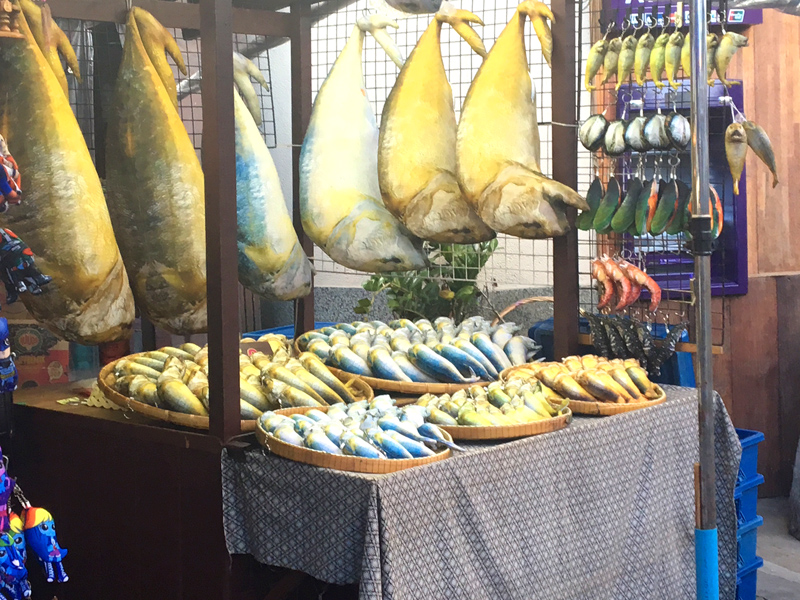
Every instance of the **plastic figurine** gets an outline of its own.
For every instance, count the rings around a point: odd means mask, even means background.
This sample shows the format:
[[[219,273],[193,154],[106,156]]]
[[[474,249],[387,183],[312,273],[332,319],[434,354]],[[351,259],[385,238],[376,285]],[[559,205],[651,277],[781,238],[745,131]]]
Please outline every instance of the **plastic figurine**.
[[[26,509],[23,514],[25,538],[27,545],[37,557],[45,572],[47,582],[51,583],[57,579],[61,583],[69,580],[61,561],[66,557],[68,550],[60,547],[56,538],[55,525],[52,515],[44,509],[32,507]]]
[[[0,534],[0,593],[8,600],[22,600],[31,596],[30,585],[27,580],[28,572],[9,532]]]
[[[0,229],[0,277],[3,281],[7,294],[7,302],[12,305],[18,298],[19,294],[28,291],[35,296],[41,294],[45,291],[41,287],[51,282],[52,278],[41,273],[35,264],[35,257],[30,248],[9,229]]]
[[[6,212],[10,205],[17,205],[21,203],[22,196],[21,183],[21,176],[16,161],[9,152],[7,144],[2,135],[0,135],[0,164],[3,168],[0,172],[0,213]]]
[[[2,456],[2,452],[0,449],[0,532],[4,532],[10,529],[10,523],[8,507],[9,500],[13,493],[16,481],[9,477],[6,471],[6,464]]]
[[[27,548],[24,533],[24,524],[19,515],[18,515],[12,511],[9,513],[10,527],[9,532],[13,537],[14,546],[24,561],[27,561]]]
[[[0,592],[9,600],[22,600],[31,596],[31,587],[28,581],[28,572],[25,566],[25,559],[20,553],[14,537],[24,537],[23,534],[15,534],[10,530],[0,534]]]
[[[7,319],[0,317],[0,393],[12,392],[16,390],[18,379],[18,374],[13,355],[11,351],[10,342],[10,334]]]

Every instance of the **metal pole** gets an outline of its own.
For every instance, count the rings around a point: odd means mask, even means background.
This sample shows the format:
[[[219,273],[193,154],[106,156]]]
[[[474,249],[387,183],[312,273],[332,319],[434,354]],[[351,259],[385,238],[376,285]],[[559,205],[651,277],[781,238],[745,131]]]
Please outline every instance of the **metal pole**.
[[[695,264],[695,282],[699,388],[700,504],[699,526],[696,531],[697,596],[699,600],[719,599],[718,548],[716,522],[714,420],[715,403],[712,371],[711,304],[711,223],[709,193],[709,165],[708,86],[706,82],[707,48],[707,0],[690,0],[691,59],[691,85],[692,179],[693,189],[691,226]]]

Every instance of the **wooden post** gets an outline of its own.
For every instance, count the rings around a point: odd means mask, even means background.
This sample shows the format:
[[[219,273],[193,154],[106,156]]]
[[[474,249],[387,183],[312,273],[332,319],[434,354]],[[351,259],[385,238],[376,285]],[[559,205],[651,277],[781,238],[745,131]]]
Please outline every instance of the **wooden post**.
[[[210,432],[225,443],[240,432],[239,383],[239,352],[238,275],[235,143],[233,89],[232,0],[200,0],[201,57],[203,70],[202,89],[203,115],[203,168],[205,177],[206,233],[206,252],[207,264],[210,418]]]
[[[552,57],[552,96],[554,100],[552,109],[553,165],[553,179],[576,189],[578,182],[577,165],[577,146],[576,129],[570,125],[577,125],[576,99],[577,95],[576,42],[575,27],[576,23],[575,0],[553,0],[551,8],[555,18],[552,31],[555,42]],[[567,208],[567,215],[572,227],[568,235],[553,239],[554,351],[556,360],[578,352],[578,319],[579,297],[578,262],[578,238],[574,222],[577,212],[574,208]]]
[[[300,212],[300,149],[310,120],[312,108],[312,80],[311,27],[313,23],[303,4],[294,4],[292,8],[293,25],[291,43],[292,112],[293,170],[293,220],[295,229],[305,252],[309,257],[313,257],[313,244],[302,228]],[[312,283],[311,293],[307,297],[295,300],[295,335],[314,329],[314,287]]]

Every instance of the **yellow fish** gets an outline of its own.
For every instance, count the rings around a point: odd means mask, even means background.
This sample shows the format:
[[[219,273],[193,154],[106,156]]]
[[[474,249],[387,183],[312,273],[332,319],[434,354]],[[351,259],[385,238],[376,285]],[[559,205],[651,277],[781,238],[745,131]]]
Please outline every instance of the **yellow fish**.
[[[397,28],[397,24],[382,16],[376,14],[358,20],[348,41],[332,67],[316,98],[301,151],[300,164],[300,198],[302,223],[307,235],[335,261],[349,268],[369,272],[402,271],[424,268],[428,264],[420,242],[409,233],[386,208],[381,199],[377,162],[379,133],[375,117],[364,89],[362,61],[363,40],[367,32],[371,33],[399,67],[403,64],[399,52],[385,30],[389,26]]]
[[[524,24],[526,16],[536,19],[552,18],[552,13],[543,3],[527,0],[520,5],[509,23],[500,35],[474,79],[465,99],[457,132],[457,166],[459,182],[466,197],[483,221],[496,231],[531,239],[563,235],[569,228],[564,211],[565,203],[588,211],[586,201],[569,187],[543,176],[536,158],[538,125],[534,107],[524,39]]]
[[[735,85],[740,85],[740,82],[732,82],[727,80],[727,69],[734,55],[740,48],[748,46],[748,38],[740,34],[728,31],[724,34],[720,40],[715,53],[714,60],[717,76],[724,86],[729,87]]]
[[[622,47],[622,38],[613,38],[608,44],[608,49],[604,56],[603,63],[604,74],[601,80],[601,86],[608,82],[617,72],[620,54]]]
[[[236,133],[237,211],[238,231],[237,235],[239,280],[245,287],[266,298],[276,300],[289,300],[307,295],[311,291],[312,267],[298,239],[284,199],[278,174],[270,153],[258,128],[256,119],[262,120],[258,98],[249,77],[257,77],[263,86],[267,84],[260,72],[248,59],[238,54],[234,58],[236,89],[234,93],[234,109]]]
[[[114,104],[109,117],[107,140],[107,176],[108,204],[117,238],[138,306],[152,322],[172,333],[186,335],[206,331],[206,290],[204,180],[199,160],[177,110],[177,93],[172,71],[166,59],[165,50],[172,56],[181,72],[186,72],[181,54],[175,41],[165,28],[147,11],[134,7],[129,13],[120,70],[117,78]]]
[[[655,37],[648,31],[638,41],[635,53],[635,57],[634,72],[637,84],[640,86],[645,86],[645,79],[651,53],[655,43]]]
[[[0,45],[0,129],[19,165],[23,180],[23,203],[3,215],[2,222],[26,242],[37,257],[37,266],[53,279],[42,295],[23,294],[22,299],[32,315],[59,336],[81,344],[94,344],[128,338],[134,314],[134,305],[125,271],[115,239],[101,185],[81,131],[54,70],[38,46],[23,14],[19,16],[20,29],[26,39],[1,37]]]
[[[681,84],[676,81],[678,70],[681,65],[681,56],[683,47],[684,35],[679,31],[675,31],[669,38],[665,52],[665,61],[668,81],[671,87],[678,90]]]
[[[468,42],[475,52],[485,58],[486,52],[482,42],[468,23],[482,23],[478,17],[466,11],[451,8],[438,12],[405,63],[384,106],[381,122],[378,155],[379,182],[384,203],[389,210],[404,223],[413,234],[423,239],[441,243],[476,243],[492,239],[496,235],[478,216],[463,196],[456,177],[456,121],[453,104],[453,94],[445,72],[440,46],[442,23],[449,23]]]
[[[78,61],[74,50],[65,34],[53,20],[49,25],[49,39],[45,41],[42,20],[42,9],[31,0],[19,0],[19,4],[25,16],[34,39],[50,65],[59,83],[63,88],[65,95],[68,95],[68,82],[61,61],[62,56],[78,82],[82,82]]]
[[[597,88],[592,84],[597,73],[603,65],[605,55],[608,50],[608,42],[604,39],[600,39],[592,45],[587,60],[587,65],[585,73],[585,87],[587,91],[592,91]]]
[[[650,54],[650,76],[657,89],[661,90],[664,86],[661,80],[665,66],[665,56],[666,46],[669,40],[670,35],[663,31],[656,39],[652,50]]]
[[[618,59],[617,72],[617,83],[615,89],[618,91],[623,84],[627,80],[633,69],[635,64],[635,55],[637,44],[637,40],[635,36],[631,35],[623,40]]]

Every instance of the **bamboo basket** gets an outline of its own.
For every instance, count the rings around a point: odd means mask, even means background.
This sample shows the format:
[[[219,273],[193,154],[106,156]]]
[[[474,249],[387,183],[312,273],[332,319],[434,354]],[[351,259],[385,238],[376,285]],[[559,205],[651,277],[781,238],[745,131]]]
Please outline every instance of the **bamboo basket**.
[[[98,387],[108,399],[121,408],[131,410],[150,418],[194,429],[209,430],[209,418],[206,416],[192,415],[151,406],[119,393],[107,384],[107,379],[113,372],[117,360],[103,367],[98,376]],[[357,399],[373,400],[374,393],[370,386],[363,381],[352,381],[351,387]],[[243,433],[248,433],[256,430],[256,420],[241,420],[241,429]],[[139,355],[135,354],[118,360],[128,359]]]
[[[663,389],[656,384],[653,384],[656,388],[659,394],[658,398],[644,402],[629,403],[621,404],[601,401],[591,402],[569,399],[569,407],[574,414],[588,415],[593,416],[609,416],[633,411],[662,403],[666,401],[666,395]],[[504,370],[500,375],[500,380],[506,380],[516,371],[524,368],[527,365],[519,365]],[[522,378],[538,381],[536,377],[528,376]]]
[[[451,426],[438,425],[439,428],[447,432],[455,440],[478,440],[511,439],[532,436],[556,431],[566,428],[572,419],[572,413],[570,407],[565,414],[549,419],[518,425],[485,427]]]
[[[401,459],[372,459],[360,457],[340,455],[335,455],[320,451],[288,444],[269,435],[259,421],[256,426],[256,436],[259,442],[274,454],[298,462],[320,467],[345,471],[372,474],[385,474],[425,465],[440,461],[450,456],[451,452],[449,448],[440,451],[433,456],[423,458]],[[286,415],[306,413],[314,407],[298,407],[300,408],[283,409],[275,412]],[[327,407],[318,410],[326,411]]]
[[[645,402],[629,403],[622,404],[605,402],[589,402],[569,399],[569,408],[576,414],[595,416],[610,416],[620,414],[637,410],[660,404],[666,401],[666,394],[662,388],[654,383],[659,393],[659,397],[653,400],[649,400]]]

